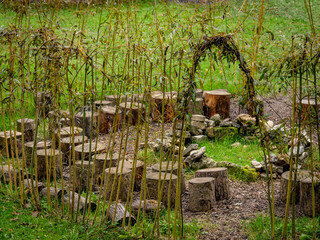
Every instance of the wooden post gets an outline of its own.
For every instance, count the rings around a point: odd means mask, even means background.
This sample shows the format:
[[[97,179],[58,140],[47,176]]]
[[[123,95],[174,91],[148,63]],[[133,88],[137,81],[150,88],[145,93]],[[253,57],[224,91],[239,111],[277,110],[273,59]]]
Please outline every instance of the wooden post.
[[[38,179],[42,179],[46,177],[49,173],[50,178],[54,176],[55,172],[57,177],[60,177],[61,173],[60,169],[60,155],[59,150],[50,148],[52,149],[41,149],[36,152],[37,156],[35,162],[35,168],[37,172],[38,178]]]
[[[203,94],[205,94],[204,113],[207,118],[209,118],[214,115],[219,113],[222,118],[228,118],[230,115],[230,100],[231,94],[227,92],[223,91],[207,91]]]
[[[211,177],[204,177],[200,178],[196,178],[189,180],[189,191],[190,195],[189,200],[189,207],[190,211],[207,211],[213,208],[213,207],[215,203],[215,179]]]
[[[27,142],[33,141],[34,139],[35,123],[33,119],[31,119],[25,118],[24,121],[24,141]],[[18,119],[17,122],[17,130],[20,132],[22,132],[22,119]]]
[[[96,154],[92,156],[92,161],[96,160],[95,161],[95,171],[97,182],[98,183],[100,184],[102,181],[102,175],[103,171],[107,168],[115,167],[117,166],[118,156],[120,156],[116,153],[115,152],[112,156],[112,158],[110,153],[103,153],[99,154]],[[104,164],[106,160],[105,168],[104,169]]]
[[[89,160],[89,156],[91,152],[91,155],[102,153],[106,151],[106,144],[97,142],[97,145],[95,141],[92,141],[90,145],[90,142],[81,144],[76,146],[75,149],[75,159],[77,160],[81,160],[82,156],[83,153],[84,157],[84,160]],[[83,151],[82,149],[83,147]]]
[[[158,200],[158,194],[160,194],[158,191],[158,185],[160,180],[161,182],[161,190],[163,185],[163,191],[161,194],[162,196],[161,201],[165,206],[169,206],[173,208],[174,208],[175,204],[176,191],[177,181],[177,176],[172,174],[170,177],[170,174],[161,172],[161,173],[154,172],[146,174],[146,177],[147,191],[149,194],[150,199]],[[170,190],[169,192],[169,188],[170,186]],[[168,201],[168,197],[169,195],[169,199]]]
[[[170,161],[163,161],[161,165],[161,172],[165,173],[166,172],[170,175],[172,170],[172,172],[173,174],[177,176],[178,176],[178,162]],[[183,167],[183,164],[181,164],[181,192],[182,194],[185,193],[185,188],[186,190],[185,183]],[[160,163],[158,163],[152,166],[152,170],[155,172],[159,172],[160,170]]]
[[[215,178],[215,196],[217,201],[227,199],[230,197],[230,192],[228,182],[228,173],[227,168],[207,168],[209,169],[205,169],[197,170],[195,176],[196,177],[211,177]]]
[[[25,157],[26,165],[29,167],[31,164],[32,156],[32,152],[34,145],[34,141],[30,142],[28,142],[24,144],[25,150]],[[49,149],[51,148],[52,142],[50,140],[46,140],[46,142],[42,141],[36,143],[36,151],[42,149]],[[35,153],[36,155],[36,152]]]
[[[106,107],[101,108],[101,112],[99,122],[100,120],[100,133],[108,133],[112,130],[113,124],[115,124],[114,126],[117,131],[120,127],[121,121],[121,114],[122,114],[121,110],[118,110],[114,107],[108,106],[104,106]]]
[[[88,173],[89,175],[89,181],[91,181],[92,174],[93,168],[93,162],[90,163],[90,173],[89,170],[89,161],[83,161],[83,167],[82,176],[81,173],[81,169],[82,161],[77,161],[75,162],[76,172],[76,181],[75,183],[76,189],[78,192],[81,188],[81,191],[86,190],[88,190],[87,187]],[[93,171],[93,185],[96,183],[95,174]],[[91,182],[90,184],[89,182],[89,188],[90,186]]]
[[[88,141],[88,137],[86,136],[74,136],[74,138],[70,137],[63,138],[60,140],[61,152],[62,152],[64,156],[63,161],[65,163],[69,163],[70,153],[72,153],[73,148],[72,150],[73,144],[75,147],[83,143],[87,143]],[[71,162],[72,160],[72,155],[71,157]]]
[[[104,190],[108,201],[111,196],[111,201],[115,201],[117,196],[118,187],[120,184],[120,189],[118,199],[119,199],[125,202],[126,201],[130,191],[130,184],[132,171],[126,168],[122,168],[122,172],[120,167],[113,167],[109,168],[106,168],[105,171]]]

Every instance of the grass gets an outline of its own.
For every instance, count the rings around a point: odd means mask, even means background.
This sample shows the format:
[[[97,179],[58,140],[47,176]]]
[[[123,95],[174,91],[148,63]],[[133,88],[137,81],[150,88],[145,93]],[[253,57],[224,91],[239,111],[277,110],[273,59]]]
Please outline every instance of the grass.
[[[257,214],[256,218],[252,219],[247,222],[243,222],[244,230],[247,234],[248,238],[254,240],[264,240],[271,239],[270,230],[270,220],[269,216],[261,214]],[[308,217],[300,217],[296,219],[296,231],[298,238],[302,240],[306,240],[313,239],[313,227],[312,218]],[[275,225],[275,239],[280,239],[283,227],[283,223],[281,218],[276,218]],[[320,217],[315,218],[316,234],[316,239],[320,239],[320,232],[319,225]],[[289,220],[288,227],[288,238],[291,239],[292,235],[292,224]]]
[[[208,140],[204,142],[199,144],[201,147],[204,146],[206,147],[206,155],[210,157],[217,162],[225,161],[237,164],[241,166],[245,166],[247,165],[251,166],[251,162],[254,158],[258,161],[262,161],[263,153],[258,140],[252,141],[254,142],[246,141],[244,138],[238,137],[231,139],[226,139],[222,141],[218,141]],[[231,147],[232,144],[237,142],[241,143],[239,147]]]

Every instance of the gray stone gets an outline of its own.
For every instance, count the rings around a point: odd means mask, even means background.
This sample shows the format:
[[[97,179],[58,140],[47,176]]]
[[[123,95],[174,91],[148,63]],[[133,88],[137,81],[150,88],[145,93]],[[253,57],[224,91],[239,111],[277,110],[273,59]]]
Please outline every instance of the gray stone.
[[[275,170],[278,174],[282,174],[283,172],[283,166],[277,166]]]
[[[205,145],[204,147],[202,147],[198,150],[194,150],[190,152],[190,156],[193,162],[194,161],[200,159],[204,154],[206,150],[206,149]]]
[[[192,115],[191,120],[191,121],[204,122],[206,118],[204,117],[206,116],[200,115]]]
[[[205,122],[207,129],[208,127],[212,127],[216,126],[215,123],[215,121],[210,120],[206,119]]]
[[[212,116],[211,115],[210,120],[214,121],[216,126],[220,125],[220,124],[222,120],[220,115],[218,114],[216,114]]]
[[[242,124],[244,126],[251,126],[255,124],[256,119],[253,117],[252,117],[248,114],[241,114],[237,116],[236,120]]]
[[[298,153],[298,147],[296,146],[294,146],[292,152],[294,158]],[[300,145],[299,148],[299,155],[300,155],[305,151],[305,147],[302,145]],[[289,148],[289,157],[291,157],[291,148]]]
[[[251,166],[258,171],[261,171],[263,168],[261,163],[254,159],[254,160],[251,161]]]
[[[233,121],[232,121],[228,118],[227,118],[223,120],[220,125],[222,127],[232,127],[233,125]]]
[[[270,153],[270,162],[273,163],[278,163],[278,158],[277,157],[274,153]]]
[[[238,147],[242,146],[241,143],[237,142],[232,144],[231,143],[231,147]]]
[[[204,132],[200,129],[194,126],[189,126],[189,128],[188,128],[192,136],[193,135],[202,135],[203,133]]]
[[[190,152],[194,150],[196,150],[200,147],[199,146],[198,144],[190,144],[183,152],[183,156],[186,157],[184,156],[189,156]]]
[[[203,142],[207,140],[207,136],[203,135],[195,135],[197,136],[192,136],[191,139],[193,142],[199,142],[197,143]]]
[[[261,175],[260,175],[262,180],[268,180],[267,177],[266,173],[261,173]],[[276,179],[277,177],[276,173],[273,173],[272,177],[273,175],[273,179]]]
[[[191,121],[191,126],[195,127],[199,129],[204,130],[206,128],[206,124],[203,122],[195,121]]]
[[[270,120],[266,122],[266,130],[269,131],[274,127],[274,122]]]

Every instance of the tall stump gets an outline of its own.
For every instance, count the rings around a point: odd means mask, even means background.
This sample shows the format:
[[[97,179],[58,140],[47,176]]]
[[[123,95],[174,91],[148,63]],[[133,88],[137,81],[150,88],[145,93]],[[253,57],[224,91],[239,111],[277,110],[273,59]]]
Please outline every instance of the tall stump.
[[[125,202],[127,199],[129,195],[130,191],[130,183],[131,179],[132,171],[126,168],[122,168],[122,172],[120,167],[111,167],[113,168],[109,168],[105,169],[105,171],[104,190],[108,201],[111,198],[112,201],[115,201],[117,197],[117,193],[120,193],[119,194],[117,198]],[[119,188],[119,192],[118,191],[118,187]]]
[[[26,118],[24,120],[23,126],[24,124],[24,133],[23,131],[24,137],[24,142],[29,142],[34,140],[35,124],[35,123],[34,119],[30,119]],[[17,122],[17,130],[20,132],[22,132],[22,119],[18,119]]]
[[[159,173],[155,172],[151,172],[153,173],[148,173],[146,176],[147,194],[149,194],[150,199],[158,200],[158,194],[161,195],[158,191],[158,185],[160,180],[161,186],[161,190],[163,189],[161,200],[162,203],[166,206],[174,207],[175,205],[176,190],[177,182],[177,177],[176,175],[172,175],[161,172],[160,175],[160,179],[159,177]]]
[[[134,102],[123,102],[125,103],[120,103],[119,107],[122,113],[122,120],[125,116],[125,119],[126,123],[133,125],[135,125],[138,123],[138,119],[140,115],[140,123],[143,121],[144,117],[144,107],[142,103]]]
[[[175,113],[176,104],[177,98],[177,94],[173,92],[173,93],[168,92],[164,94],[162,92],[158,93],[152,93],[151,95],[151,99],[152,111],[153,121],[158,121],[162,119],[162,116],[164,116],[164,121],[166,122],[170,122],[173,120]]]
[[[312,194],[314,188],[314,193],[315,205],[314,203],[315,209],[315,216],[316,216],[320,215],[320,173],[319,172],[315,173],[314,172],[314,176],[313,185],[312,187],[312,183],[311,172],[308,177],[300,180],[300,211],[304,214],[309,216],[313,216],[313,200]]]
[[[90,162],[90,167],[89,166],[89,161],[83,161],[83,165],[81,161],[77,161],[75,162],[76,174],[76,180],[75,184],[77,191],[78,191],[88,190],[87,186],[89,186],[90,189],[91,180],[94,186],[96,182],[95,174],[94,171],[92,176],[93,166],[93,162]],[[82,167],[82,175],[81,172],[81,165]],[[88,177],[89,179],[89,184],[88,181]],[[90,172],[89,169],[90,168]]]
[[[227,168],[222,168],[218,167],[220,168],[212,168],[197,170],[195,176],[196,177],[211,177],[215,178],[215,196],[217,201],[228,199],[230,195],[230,192],[228,182],[228,172]]]
[[[87,143],[88,141],[88,137],[86,136],[74,136],[74,138],[70,137],[62,138],[60,141],[61,151],[62,151],[64,155],[63,162],[65,163],[69,163],[70,158],[72,163],[72,154],[70,154],[73,150],[73,146],[75,147],[83,143]]]
[[[95,161],[95,173],[97,181],[99,184],[102,182],[102,175],[105,169],[107,168],[116,167],[119,155],[116,153],[114,153],[111,157],[111,154],[103,153],[99,154],[96,154],[92,156],[92,161]]]
[[[34,147],[34,141],[30,142],[28,142],[24,144],[25,157],[26,165],[29,166],[31,165],[32,157],[32,151]],[[36,147],[34,154],[36,154],[36,151],[42,149],[50,149],[52,145],[51,141],[49,140],[45,140],[47,141],[43,141],[37,142],[35,147]]]
[[[222,118],[228,118],[230,115],[230,100],[231,94],[227,92],[223,91],[207,91],[203,94],[205,94],[204,113],[207,118],[209,118],[214,115],[219,113]]]
[[[178,176],[178,162],[170,161],[163,161],[161,165],[161,172],[165,173],[166,172],[170,175],[171,173],[177,176]],[[185,191],[185,182],[184,175],[183,164],[181,164],[181,193],[183,194]],[[152,170],[155,172],[159,172],[160,170],[160,163],[158,163],[152,166]]]
[[[106,107],[101,108],[101,113],[99,121],[100,123],[99,127],[101,133],[109,133],[113,128],[114,127],[117,131],[120,127],[121,121],[121,114],[122,114],[121,110],[117,109],[114,107],[108,106],[104,106]]]
[[[190,211],[195,211],[193,212],[202,211],[207,211],[213,208],[213,207],[215,203],[215,179],[211,177],[204,177],[200,178],[195,178],[190,180],[189,183],[189,194],[190,192],[189,201],[189,207]]]
[[[136,191],[140,191],[141,189],[141,183],[143,174],[144,164],[143,162],[138,160],[134,161],[129,159],[124,159],[126,160],[121,160],[118,165],[119,165],[120,169],[123,165],[123,168],[126,168],[132,171],[133,174],[135,170],[134,186],[134,190]]]
[[[38,177],[38,179],[42,179],[47,177],[48,175],[51,179],[56,173],[56,177],[60,177],[61,175],[60,160],[60,155],[59,150],[50,148],[52,149],[45,149],[37,150],[36,155],[37,153],[37,156],[35,160],[35,167]]]
[[[80,112],[75,115],[75,120],[76,126],[81,127],[85,133],[86,136],[89,137],[91,136],[94,137],[97,135],[98,119],[99,115],[97,112],[87,111],[82,111],[84,112]]]

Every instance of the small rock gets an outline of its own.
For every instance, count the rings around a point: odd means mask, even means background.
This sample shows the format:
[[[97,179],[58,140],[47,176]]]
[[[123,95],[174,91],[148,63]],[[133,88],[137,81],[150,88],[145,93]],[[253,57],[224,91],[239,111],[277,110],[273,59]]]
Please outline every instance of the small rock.
[[[294,158],[298,153],[298,147],[296,146],[294,146],[292,152]],[[302,145],[300,146],[299,147],[299,155],[300,155],[305,151],[305,147]],[[290,158],[291,154],[291,148],[289,148],[289,154],[288,152]]]
[[[200,115],[192,115],[191,120],[191,121],[204,122],[206,118],[204,117],[206,116]]]
[[[206,119],[205,121],[207,129],[209,127],[214,127],[215,125],[215,121],[210,120]]]
[[[231,144],[231,147],[240,147],[241,145],[241,143],[240,142],[236,142],[236,143]]]
[[[251,126],[255,124],[256,119],[253,117],[252,117],[248,114],[241,114],[237,116],[236,120],[242,124],[244,126]]]
[[[189,156],[190,152],[194,150],[196,150],[200,147],[199,146],[198,144],[190,144],[183,152],[183,156],[186,157],[184,156]]]
[[[267,177],[266,173],[261,173],[261,175],[260,175],[262,180],[268,180]],[[273,179],[276,179],[277,177],[276,173],[273,173]],[[270,178],[270,173],[269,176]]]
[[[270,120],[266,122],[266,130],[269,131],[274,127],[274,122]]]
[[[193,142],[199,142],[197,143],[203,142],[207,140],[207,136],[203,135],[199,135],[195,136],[192,136],[191,139]]]
[[[190,152],[190,156],[192,160],[193,161],[194,161],[201,158],[204,154],[206,150],[206,147],[204,147],[206,146],[202,147],[198,150],[194,150]]]
[[[195,121],[191,121],[191,126],[195,127],[199,129],[204,130],[206,129],[206,124],[203,122]]]
[[[225,118],[227,119],[224,119],[220,125],[222,127],[233,127],[233,120],[232,122],[229,118]]]
[[[220,124],[222,120],[221,121],[221,116],[218,114],[216,114],[212,116],[211,115],[210,120],[214,121],[216,126],[220,125]]]
[[[243,148],[247,148],[248,146],[247,145],[243,145]]]
[[[193,135],[202,135],[203,133],[204,132],[200,129],[194,126],[189,126],[189,130],[192,136]]]

